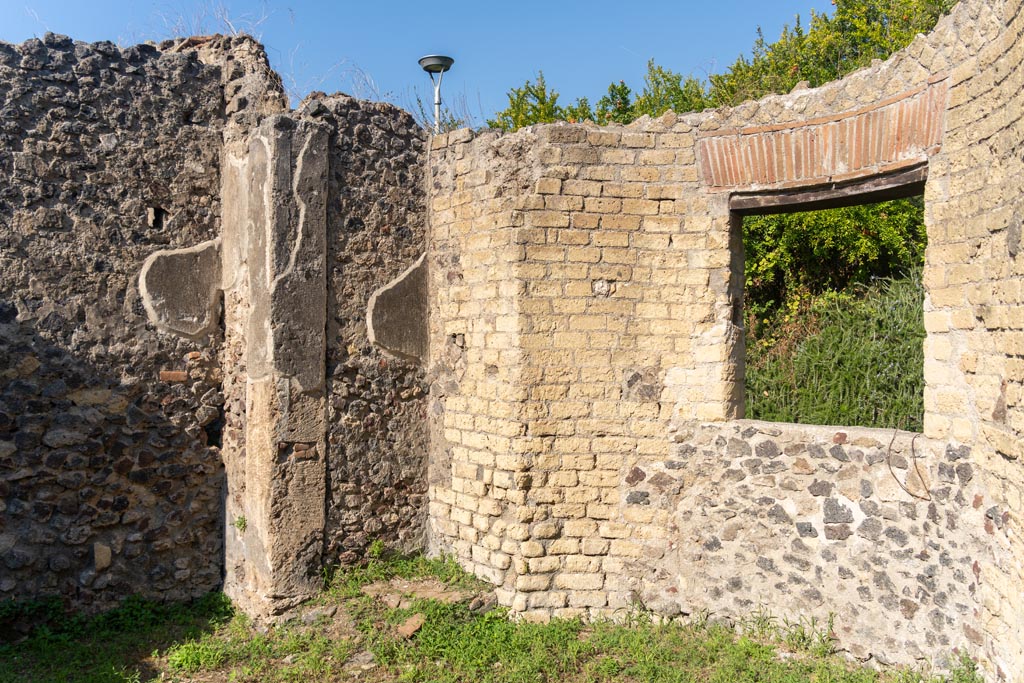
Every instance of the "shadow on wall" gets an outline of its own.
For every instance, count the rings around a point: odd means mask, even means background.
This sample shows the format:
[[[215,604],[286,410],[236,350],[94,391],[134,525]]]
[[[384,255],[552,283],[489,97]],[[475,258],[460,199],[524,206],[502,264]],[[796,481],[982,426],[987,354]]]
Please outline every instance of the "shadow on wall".
[[[65,603],[93,611],[114,606],[121,598],[133,594],[164,600],[193,599],[220,586],[223,570],[223,470],[218,447],[220,423],[218,374],[211,351],[191,352],[183,362],[164,350],[156,351],[152,360],[164,367],[181,367],[160,372],[161,382],[129,383],[46,338],[46,332],[19,321],[14,304],[0,299],[0,512],[0,600],[59,595]],[[53,312],[41,323],[66,328],[71,321],[51,320]]]
[[[326,367],[328,393],[329,495],[325,554],[329,562],[357,563],[375,539],[404,552],[423,549],[427,510],[428,433],[426,407],[429,384],[423,367],[415,360],[383,352],[368,339],[367,303],[376,291],[404,273],[426,250],[426,202],[423,176],[425,135],[408,113],[387,104],[364,102],[342,95],[312,96],[303,110],[331,124],[327,227],[327,285],[328,307]],[[403,308],[402,327],[413,328],[405,314],[411,311]]]

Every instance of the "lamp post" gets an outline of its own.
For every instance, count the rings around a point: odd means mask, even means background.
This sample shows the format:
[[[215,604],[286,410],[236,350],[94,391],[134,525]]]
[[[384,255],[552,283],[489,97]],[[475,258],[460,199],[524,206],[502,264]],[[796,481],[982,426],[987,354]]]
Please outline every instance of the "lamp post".
[[[447,56],[437,55],[429,55],[419,59],[419,64],[429,75],[434,86],[434,113],[435,117],[434,126],[434,133],[439,135],[440,131],[441,101],[440,90],[443,73],[449,70],[454,62],[453,58]],[[437,80],[433,79],[435,74],[437,74]]]

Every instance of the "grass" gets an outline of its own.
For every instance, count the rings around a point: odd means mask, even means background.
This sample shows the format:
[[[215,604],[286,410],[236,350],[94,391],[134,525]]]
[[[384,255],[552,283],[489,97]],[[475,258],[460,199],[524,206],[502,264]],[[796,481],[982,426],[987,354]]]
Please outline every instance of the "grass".
[[[26,616],[39,625],[26,639],[15,641],[8,629],[0,643],[0,683],[39,681],[74,681],[84,683],[133,682],[152,679],[158,673],[150,661],[152,653],[217,630],[229,622],[234,612],[229,601],[223,594],[213,593],[189,604],[161,604],[130,597],[117,609],[96,617],[65,614],[58,600],[48,600],[17,604],[7,602],[0,611],[0,624],[9,624],[17,616]]]
[[[624,613],[620,620],[586,624],[578,620],[554,620],[546,624],[515,622],[504,609],[473,610],[469,601],[449,603],[407,596],[396,608],[361,591],[363,585],[395,579],[434,579],[470,595],[486,591],[486,586],[464,573],[451,559],[429,560],[422,557],[386,557],[380,549],[363,567],[330,572],[323,593],[306,607],[305,618],[261,629],[233,610],[222,595],[213,595],[186,606],[163,606],[134,599],[107,615],[88,619],[43,613],[42,626],[22,642],[0,645],[0,682],[84,681],[366,681],[512,683],[559,681],[563,683],[757,683],[981,683],[973,662],[963,657],[949,679],[928,678],[906,669],[884,673],[853,666],[832,653],[831,622],[779,620],[763,608],[751,614],[734,629],[699,617],[685,623],[665,622],[643,612]],[[410,638],[401,637],[395,629],[415,613],[426,618],[421,628]]]
[[[923,320],[923,291],[918,274],[902,278],[878,280],[869,287],[859,287],[845,293],[830,293],[778,320],[763,334],[764,340],[748,337],[746,371],[747,418],[781,422],[894,428],[921,431],[923,418],[923,343],[925,334]]]
[[[207,671],[230,671],[232,680],[249,681],[293,681],[326,680],[344,664],[353,653],[356,644],[346,639],[334,639],[312,628],[303,628],[296,624],[289,624],[263,632],[255,629],[244,615],[238,614],[224,628],[178,644],[166,650],[163,660],[171,679]]]

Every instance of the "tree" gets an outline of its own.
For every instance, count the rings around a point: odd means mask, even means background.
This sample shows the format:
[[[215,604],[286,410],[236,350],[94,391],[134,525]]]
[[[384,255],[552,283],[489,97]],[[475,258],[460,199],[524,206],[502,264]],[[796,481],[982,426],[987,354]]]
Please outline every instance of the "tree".
[[[508,91],[509,106],[487,124],[509,131],[528,125],[560,120],[595,121],[601,124],[630,122],[644,115],[659,116],[670,109],[682,113],[720,106],[732,106],[773,93],[787,93],[804,80],[813,88],[839,78],[878,59],[883,59],[909,44],[917,34],[931,30],[942,15],[950,10],[957,0],[833,0],[836,7],[833,17],[812,11],[809,26],[806,30],[798,16],[793,26],[785,26],[777,40],[769,43],[759,29],[749,56],[741,56],[724,72],[710,75],[705,83],[691,75],[685,77],[649,60],[642,91],[634,100],[632,89],[623,81],[612,83],[593,111],[585,97],[564,108],[557,105],[558,92],[548,90],[541,72],[535,82]]]
[[[829,291],[843,291],[855,284],[866,284],[877,278],[901,276],[919,269],[923,264],[926,237],[922,218],[923,204],[919,198],[829,210],[778,215],[745,217],[743,223],[747,307],[759,321],[770,320],[780,310],[793,307],[795,301],[807,296],[815,297]]]
[[[636,119],[645,114],[655,118],[670,110],[680,112],[699,111],[709,106],[704,84],[691,75],[685,78],[680,74],[660,66],[651,59],[647,65],[644,88],[633,104],[633,115]]]
[[[955,0],[835,0],[836,10],[832,17],[811,11],[810,28],[805,31],[798,16],[793,27],[786,25],[776,42],[768,43],[759,29],[750,57],[741,56],[723,73],[710,76],[709,100],[714,106],[731,106],[772,93],[787,93],[802,80],[816,87],[868,65],[875,59],[884,59],[909,44],[917,34],[931,30],[942,16],[955,4]]]
[[[496,114],[496,118],[486,121],[490,127],[509,131],[513,131],[525,126],[541,123],[548,123],[566,119],[565,110],[557,104],[559,95],[556,91],[548,89],[542,72],[538,72],[535,83],[527,80],[522,87],[511,89],[508,93],[509,106]]]
[[[564,120],[573,123],[580,123],[585,121],[596,122],[595,114],[587,98],[583,97],[578,99],[571,105],[563,110]]]
[[[597,119],[599,123],[605,124],[612,123],[627,124],[635,119],[632,108],[632,91],[621,79],[618,83],[613,83],[609,85],[607,94],[600,99],[597,104]]]

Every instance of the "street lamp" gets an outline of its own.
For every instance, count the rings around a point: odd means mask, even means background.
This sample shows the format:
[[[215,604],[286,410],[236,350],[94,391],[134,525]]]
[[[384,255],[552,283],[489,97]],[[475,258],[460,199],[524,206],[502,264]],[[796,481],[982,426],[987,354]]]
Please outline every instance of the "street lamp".
[[[440,90],[443,73],[449,70],[454,62],[453,58],[447,56],[437,55],[429,55],[419,59],[419,64],[429,75],[434,86],[434,112],[435,116],[434,129],[435,134],[440,134],[441,101]],[[434,79],[434,74],[438,75],[437,80]]]

